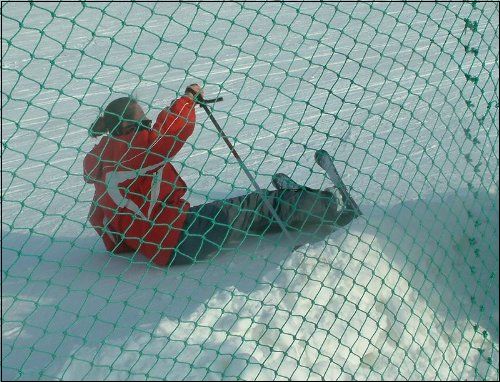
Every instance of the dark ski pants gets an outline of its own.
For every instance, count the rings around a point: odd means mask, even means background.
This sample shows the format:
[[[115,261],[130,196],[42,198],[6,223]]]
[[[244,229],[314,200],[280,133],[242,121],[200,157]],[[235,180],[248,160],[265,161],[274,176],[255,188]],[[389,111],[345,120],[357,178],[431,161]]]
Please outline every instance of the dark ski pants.
[[[281,229],[264,202],[261,196],[257,191],[249,194],[224,200],[216,201],[190,208],[184,227],[184,231],[174,252],[171,264],[188,264],[205,259],[225,246],[239,245],[247,236],[260,236],[269,233],[280,233]],[[356,216],[348,201],[343,201],[344,208],[339,211],[336,197],[329,192],[304,187],[297,190],[288,189],[271,191],[266,190],[262,191],[286,226],[287,230],[300,232],[323,225],[334,227],[344,226],[353,220]]]

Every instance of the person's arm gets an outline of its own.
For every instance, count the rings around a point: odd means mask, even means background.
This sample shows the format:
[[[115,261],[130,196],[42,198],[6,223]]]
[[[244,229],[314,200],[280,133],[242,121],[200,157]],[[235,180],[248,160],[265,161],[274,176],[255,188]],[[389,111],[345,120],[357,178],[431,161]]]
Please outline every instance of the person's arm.
[[[197,93],[192,93],[193,86],[198,93],[203,94],[203,92],[199,85],[190,85],[183,96],[174,101],[170,107],[162,110],[159,114],[155,123],[150,131],[144,130],[136,134],[130,145],[130,147],[125,156],[121,161],[122,165],[131,168],[149,168],[164,162],[169,158],[174,157],[192,134],[194,130],[196,119],[194,98]]]
[[[196,121],[195,107],[196,105],[195,98],[199,95],[203,97],[204,92],[199,84],[192,84],[187,87],[183,96],[174,101],[171,106],[162,110],[158,116],[156,122],[152,129],[157,132],[159,138],[155,138],[161,141],[158,145],[153,143],[154,147],[152,147],[155,152],[160,153],[169,158],[174,157],[180,150],[187,140],[192,134],[194,130]],[[167,152],[163,152],[164,148]]]
[[[196,117],[194,107],[195,109],[195,104],[192,98],[185,96],[178,99],[167,109],[161,111],[153,128],[158,133],[159,139],[163,141],[161,144],[166,150],[165,155],[170,158],[176,155],[193,132],[195,127]]]

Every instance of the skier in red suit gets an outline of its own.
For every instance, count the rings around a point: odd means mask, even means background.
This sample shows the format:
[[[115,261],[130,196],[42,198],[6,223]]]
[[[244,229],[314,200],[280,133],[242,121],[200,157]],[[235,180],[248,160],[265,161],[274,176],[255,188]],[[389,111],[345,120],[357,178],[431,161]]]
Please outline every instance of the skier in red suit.
[[[89,130],[91,137],[103,136],[100,141],[84,159],[84,179],[95,186],[95,192],[89,215],[89,221],[103,240],[107,250],[114,253],[139,252],[158,265],[185,264],[206,258],[228,243],[243,240],[248,232],[256,233],[279,232],[280,228],[262,202],[262,196],[255,193],[193,207],[183,199],[187,186],[170,162],[194,131],[196,118],[195,111],[195,96],[204,94],[198,83],[187,87],[184,95],[160,112],[153,126],[136,100],[126,97],[113,100]],[[267,191],[267,196],[282,219],[292,229],[298,230],[307,226],[325,224],[332,226],[343,226],[357,216],[347,200],[343,200],[344,208],[338,212],[338,201],[331,192],[301,187],[300,189]]]

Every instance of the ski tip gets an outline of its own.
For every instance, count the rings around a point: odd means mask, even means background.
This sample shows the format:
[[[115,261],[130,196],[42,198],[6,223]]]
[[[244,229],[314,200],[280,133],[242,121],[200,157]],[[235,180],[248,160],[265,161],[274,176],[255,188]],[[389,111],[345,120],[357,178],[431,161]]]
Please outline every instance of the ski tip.
[[[320,160],[318,159],[326,155],[329,155],[325,150],[321,149],[319,150],[317,150],[314,155],[316,160]]]

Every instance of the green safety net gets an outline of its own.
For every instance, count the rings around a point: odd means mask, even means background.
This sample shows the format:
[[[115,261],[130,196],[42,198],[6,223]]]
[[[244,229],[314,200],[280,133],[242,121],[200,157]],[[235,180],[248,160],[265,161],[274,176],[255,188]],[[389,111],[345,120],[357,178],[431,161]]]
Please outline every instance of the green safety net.
[[[2,2],[2,380],[70,379],[158,379],[162,380],[199,379],[499,379],[498,245],[499,15],[498,2],[424,3],[207,3]],[[314,160],[314,152],[322,148],[334,158],[337,168],[364,215],[342,228],[301,242],[300,232],[291,233],[299,246],[292,250],[284,233],[249,237],[238,249],[223,249],[208,261],[177,267],[157,267],[140,254],[110,255],[86,218],[95,190],[83,180],[82,160],[98,141],[90,137],[87,130],[112,99],[134,95],[152,120],[194,81],[203,84],[207,98],[222,96],[225,100],[209,107],[260,187],[272,191],[271,178],[278,171],[311,188],[324,189],[333,184]],[[193,206],[255,191],[253,186],[202,109],[197,109],[196,130],[172,162],[188,185],[187,199]]]

